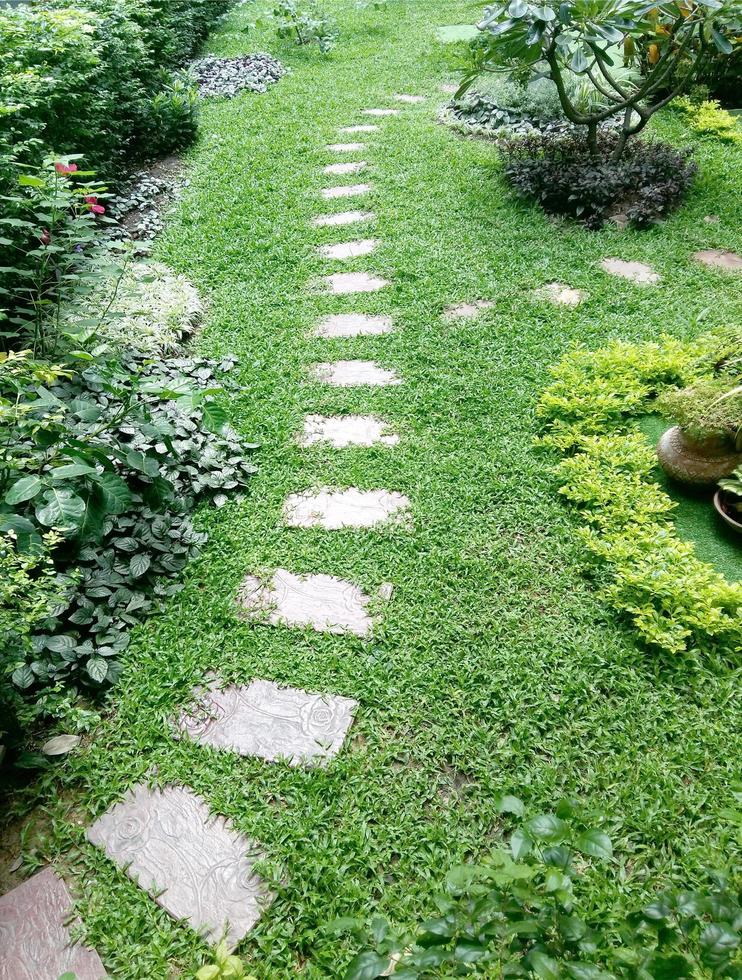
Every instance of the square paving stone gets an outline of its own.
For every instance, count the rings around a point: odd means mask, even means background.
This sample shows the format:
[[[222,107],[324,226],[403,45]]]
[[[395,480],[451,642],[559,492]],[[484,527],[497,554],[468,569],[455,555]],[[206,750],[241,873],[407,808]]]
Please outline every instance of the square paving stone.
[[[365,256],[372,253],[376,249],[378,242],[373,239],[363,239],[359,240],[331,245],[319,246],[319,253],[325,258],[333,260],[346,260]]]
[[[348,273],[335,273],[326,278],[327,287],[330,292],[337,295],[346,295],[356,293],[362,293],[378,291],[390,285],[389,281],[380,277],[361,272],[352,272]]]
[[[336,213],[338,214],[321,215],[312,219],[312,224],[317,227],[336,226],[343,226],[363,222],[367,222],[375,220],[375,216],[373,212],[357,210]]]
[[[72,944],[67,924],[72,908],[72,901],[65,883],[51,868],[46,868],[0,898],[0,980],[56,980],[66,972],[73,972],[77,980],[98,980],[108,976],[96,951],[78,944]]]
[[[88,839],[99,847],[141,887],[152,895],[160,906],[176,919],[185,919],[191,927],[216,945],[223,937],[233,949],[255,924],[271,897],[264,883],[253,871],[254,861],[263,856],[254,843],[234,830],[226,818],[212,813],[203,799],[184,786],[151,789],[141,783],[126,794],[122,802],[114,805],[88,829]]]
[[[354,583],[324,574],[312,574],[296,575],[285,569],[277,569],[268,582],[252,575],[246,577],[238,593],[238,605],[248,614],[257,616],[262,622],[275,626],[312,627],[315,631],[336,634],[350,633],[364,638],[371,632],[373,621],[368,611],[371,599]]]
[[[199,697],[196,708],[182,713],[178,725],[179,729],[196,742],[222,749],[231,750],[244,756],[256,756],[269,761],[285,758],[293,765],[324,762],[339,752],[351,725],[358,702],[342,696],[317,694],[293,688],[283,688],[271,681],[254,680],[247,686],[232,685],[221,689],[215,680],[205,692],[195,692]]]

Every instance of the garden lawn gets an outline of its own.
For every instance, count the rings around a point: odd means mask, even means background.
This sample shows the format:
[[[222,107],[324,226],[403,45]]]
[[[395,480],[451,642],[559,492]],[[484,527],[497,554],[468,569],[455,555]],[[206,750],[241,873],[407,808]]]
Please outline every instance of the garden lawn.
[[[226,21],[210,47],[219,55],[266,49],[289,63],[293,72],[268,92],[208,105],[187,191],[157,255],[191,278],[209,299],[209,315],[196,347],[202,355],[238,354],[242,392],[229,404],[233,424],[263,445],[249,497],[199,516],[211,542],[164,614],[137,630],[108,713],[83,751],[63,762],[41,784],[51,817],[35,853],[72,870],[88,935],[116,980],[191,976],[207,949],[84,839],[84,827],[148,773],[190,786],[266,850],[278,897],[239,949],[257,978],[340,976],[352,946],[322,927],[337,916],[380,913],[404,924],[431,913],[433,896],[449,866],[483,856],[502,839],[495,794],[514,791],[537,813],[568,793],[605,817],[618,859],[586,873],[587,907],[605,920],[638,903],[662,881],[699,882],[705,866],[725,863],[736,834],[723,817],[742,748],[737,677],[731,663],[670,660],[643,649],[598,597],[549,467],[555,460],[534,447],[534,406],[552,364],[576,343],[595,347],[615,338],[646,341],[665,331],[684,337],[740,320],[740,278],[698,266],[690,256],[701,247],[740,248],[740,149],[709,143],[697,146],[702,173],[683,209],[649,232],[591,232],[547,220],[536,207],[514,201],[502,182],[493,146],[457,136],[435,122],[449,72],[436,27],[475,20],[479,6],[454,0],[390,1],[386,12],[358,11],[350,0],[325,0],[341,27],[342,40],[328,57],[278,41],[268,28],[242,32],[259,7],[244,5]],[[242,684],[255,677],[358,699],[360,707],[345,748],[325,769],[308,770],[220,753],[171,737],[169,720],[208,671]],[[234,596],[244,575],[277,568],[349,578],[369,593],[386,581],[396,586],[371,640],[247,624],[235,615]],[[410,496],[414,528],[355,531],[297,530],[281,525],[286,495],[317,486],[384,488]],[[398,446],[340,450],[294,444],[305,413],[357,412],[382,415],[402,437]],[[338,270],[315,253],[316,245],[373,236],[382,242],[375,254],[342,266],[389,278],[390,288],[363,297],[331,297],[318,291],[321,275]],[[307,364],[340,358],[373,358],[402,375],[404,385],[374,389],[333,389],[307,380]],[[373,191],[367,198],[323,203],[320,188],[362,178],[323,177],[322,166],[338,160],[324,144],[360,138]],[[342,341],[307,338],[321,314],[352,311],[393,315],[397,332]],[[642,288],[599,271],[605,255],[649,262],[663,277],[658,287]],[[556,280],[587,291],[589,299],[577,309],[556,308],[532,296],[533,289]],[[313,229],[312,216],[348,207],[374,210],[375,226]],[[363,107],[392,105],[395,91],[427,96],[395,118],[365,119]],[[447,305],[477,299],[495,303],[473,320],[448,321],[440,315]],[[337,127],[378,122],[379,133],[343,137]],[[660,123],[677,140],[684,138],[678,121]]]

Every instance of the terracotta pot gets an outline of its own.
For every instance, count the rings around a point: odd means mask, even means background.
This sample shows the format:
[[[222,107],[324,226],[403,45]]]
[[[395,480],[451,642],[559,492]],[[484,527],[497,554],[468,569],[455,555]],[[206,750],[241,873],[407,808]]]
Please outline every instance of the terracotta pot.
[[[660,439],[657,448],[657,453],[661,466],[668,475],[679,482],[698,487],[715,485],[718,480],[728,476],[742,463],[742,453],[734,449],[725,437],[716,436],[701,440],[692,439],[682,431],[680,427],[676,426],[667,430]]]
[[[714,505],[717,512],[727,525],[738,533],[742,534],[742,515],[738,512],[733,512],[726,502],[728,498],[724,491],[718,489],[714,496]]]

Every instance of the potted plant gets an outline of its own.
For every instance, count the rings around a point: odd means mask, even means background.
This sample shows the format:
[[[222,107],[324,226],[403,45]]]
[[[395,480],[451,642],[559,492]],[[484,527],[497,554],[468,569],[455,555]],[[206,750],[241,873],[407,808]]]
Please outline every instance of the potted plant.
[[[714,505],[718,513],[731,528],[742,534],[742,466],[738,466],[730,477],[719,481],[719,487],[714,496]]]
[[[663,434],[656,449],[660,463],[667,474],[679,482],[698,487],[712,486],[731,474],[742,462],[742,387],[736,372],[727,372],[705,378],[686,388],[665,392],[657,402],[660,414],[677,423]]]

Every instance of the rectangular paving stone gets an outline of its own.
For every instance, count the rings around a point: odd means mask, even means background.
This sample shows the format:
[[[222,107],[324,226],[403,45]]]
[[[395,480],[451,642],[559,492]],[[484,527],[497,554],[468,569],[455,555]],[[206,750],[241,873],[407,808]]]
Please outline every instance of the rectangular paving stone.
[[[379,126],[374,124],[367,124],[363,125],[355,125],[347,127],[343,127],[339,128],[338,132],[346,134],[363,133],[370,133],[378,131]]]
[[[373,621],[367,609],[371,599],[355,584],[332,576],[321,574],[296,575],[285,569],[277,569],[267,583],[257,576],[246,576],[238,593],[238,605],[248,614],[258,616],[262,622],[275,626],[310,627],[319,632],[338,634],[350,633],[364,638],[371,632]]]
[[[178,725],[180,731],[198,743],[235,752],[244,756],[255,756],[270,761],[286,759],[293,765],[322,763],[338,753],[350,728],[358,702],[342,696],[310,693],[296,688],[284,687],[268,680],[254,680],[247,686],[230,685],[221,689],[216,681],[211,682],[207,690],[195,692],[198,698],[196,706],[181,715]]]
[[[380,335],[391,333],[394,329],[393,320],[390,316],[351,313],[329,315],[319,322],[313,332],[315,336],[329,338],[354,337],[368,335]]]
[[[395,116],[400,114],[402,110],[390,108],[368,108],[363,110],[362,109],[363,114],[371,116],[380,117]]]
[[[350,273],[336,273],[326,277],[327,286],[330,292],[337,295],[344,295],[358,293],[375,292],[388,286],[389,282],[383,278],[360,272],[352,272]]]
[[[322,189],[321,194],[324,199],[328,200],[365,195],[370,191],[370,185],[366,183],[352,185],[345,185]]]
[[[376,249],[378,242],[373,239],[365,239],[331,245],[319,246],[319,252],[324,258],[342,261],[354,258],[362,257],[372,253]]]
[[[355,223],[366,222],[375,220],[375,214],[367,211],[354,210],[328,215],[320,215],[312,220],[312,224],[317,227],[332,226],[343,226]]]
[[[326,165],[323,169],[324,175],[341,175],[358,173],[367,167],[367,161],[356,161],[354,162],[345,162]]]
[[[399,435],[388,432],[388,426],[384,421],[373,416],[350,415],[340,416],[330,416],[310,415],[305,418],[303,432],[296,437],[299,445],[306,447],[319,442],[327,442],[335,448],[347,448],[352,446],[369,447],[375,444],[394,446],[399,442]]]
[[[388,386],[401,384],[402,380],[394,370],[383,368],[374,361],[356,360],[343,360],[331,362],[324,362],[313,365],[308,369],[317,381],[337,387],[374,386]]]
[[[366,144],[362,142],[347,142],[345,143],[337,143],[329,144],[325,147],[328,151],[337,153],[354,152],[361,152],[366,148]]]
[[[111,807],[87,831],[88,840],[99,847],[163,908],[174,918],[187,920],[188,925],[216,945],[223,937],[232,950],[256,923],[271,897],[264,883],[253,871],[254,861],[263,856],[254,843],[234,830],[226,818],[212,813],[203,799],[186,787],[176,785],[154,790],[141,783],[129,791],[121,802]]]
[[[383,490],[362,491],[356,488],[341,490],[319,489],[289,495],[284,505],[284,519],[289,526],[300,528],[320,527],[327,530],[351,528],[368,528],[394,520],[402,524],[409,513],[410,499],[400,493]]]
[[[108,976],[96,951],[79,944],[72,944],[70,931],[67,925],[73,904],[65,882],[48,866],[0,898],[0,980],[56,980],[66,972],[73,972],[77,980],[100,980]]]

